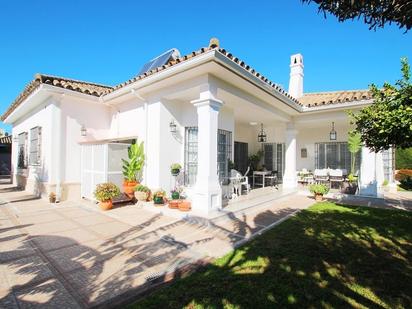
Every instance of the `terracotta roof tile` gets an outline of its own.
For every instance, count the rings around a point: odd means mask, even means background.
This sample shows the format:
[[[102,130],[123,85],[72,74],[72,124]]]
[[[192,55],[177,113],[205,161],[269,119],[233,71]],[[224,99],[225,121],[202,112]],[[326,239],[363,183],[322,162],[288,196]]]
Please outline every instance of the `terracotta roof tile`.
[[[303,105],[307,107],[313,107],[325,105],[344,103],[351,102],[358,102],[372,99],[372,93],[368,90],[348,90],[344,91],[323,92],[313,93],[307,93],[302,96],[304,97],[299,98],[299,102]]]
[[[6,111],[1,117],[3,121],[31,94],[42,84],[46,84],[78,92],[85,94],[94,96],[98,97],[106,91],[113,87],[71,79],[53,76],[50,75],[36,74],[34,78],[24,89],[9,107]]]
[[[334,92],[311,93],[306,94],[298,100],[293,97],[281,87],[267,78],[263,75],[255,70],[244,62],[227,51],[216,46],[217,47],[205,47],[176,59],[160,67],[154,69],[132,78],[113,87],[87,82],[53,76],[37,74],[34,80],[28,84],[21,94],[19,95],[6,112],[2,115],[1,120],[3,120],[7,117],[36,89],[42,84],[49,84],[58,87],[98,97],[108,94],[121,88],[171,67],[203,54],[212,50],[216,51],[265,83],[276,92],[286,97],[292,101],[297,105],[310,107],[322,105],[370,99],[372,94],[367,90],[342,91]]]
[[[111,89],[106,90],[105,94],[110,93],[125,86],[135,82],[143,79],[158,72],[162,71],[177,64],[188,60],[195,57],[203,54],[211,50],[215,50],[241,67],[256,77],[260,79],[267,84],[277,92],[285,96],[296,103],[298,105],[302,105],[300,102],[290,95],[283,89],[275,83],[271,81],[260,73],[257,72],[243,61],[236,57],[235,57],[224,49],[216,47],[213,48],[209,47],[205,47],[198,50],[171,61],[167,64],[132,78],[116,86]]]

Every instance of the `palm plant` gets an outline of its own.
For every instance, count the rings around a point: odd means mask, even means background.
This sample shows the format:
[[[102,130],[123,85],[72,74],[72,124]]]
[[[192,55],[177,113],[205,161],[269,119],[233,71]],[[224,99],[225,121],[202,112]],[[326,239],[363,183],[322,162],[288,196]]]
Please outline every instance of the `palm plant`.
[[[137,181],[137,174],[142,170],[144,163],[145,159],[143,142],[138,143],[137,140],[128,148],[128,161],[122,158],[123,166],[123,175],[126,181],[133,182]]]
[[[356,154],[361,150],[362,144],[361,135],[358,133],[352,132],[349,134],[348,141],[348,149],[351,154],[351,170],[350,174],[353,176],[355,173],[356,159]]]

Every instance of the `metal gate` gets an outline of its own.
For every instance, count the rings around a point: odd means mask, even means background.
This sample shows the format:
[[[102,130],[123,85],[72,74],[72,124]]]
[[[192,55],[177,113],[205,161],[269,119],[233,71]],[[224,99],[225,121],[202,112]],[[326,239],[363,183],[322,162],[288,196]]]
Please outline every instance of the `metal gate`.
[[[82,145],[82,166],[81,189],[81,193],[82,197],[92,200],[95,200],[93,193],[97,184],[107,182],[112,182],[121,188],[123,180],[122,169],[122,158],[127,160],[127,151],[130,144],[120,143],[109,143],[107,144],[88,144]]]

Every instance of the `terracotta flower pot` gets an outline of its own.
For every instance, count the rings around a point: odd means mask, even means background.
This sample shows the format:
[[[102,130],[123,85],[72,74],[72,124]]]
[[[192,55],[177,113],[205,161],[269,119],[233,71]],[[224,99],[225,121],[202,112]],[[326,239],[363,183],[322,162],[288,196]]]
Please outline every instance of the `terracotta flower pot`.
[[[134,191],[134,195],[137,200],[137,201],[142,202],[146,201],[147,199],[147,193],[145,192],[140,191],[136,191],[135,193]]]
[[[322,202],[323,200],[323,195],[321,194],[315,194],[315,200],[318,202]]]
[[[123,190],[126,195],[130,198],[133,198],[134,196],[134,189],[138,184],[138,182],[136,181],[124,181],[123,184]]]
[[[100,207],[101,209],[107,211],[105,210],[109,210],[112,209],[113,205],[112,200],[107,200],[109,201],[100,201]]]
[[[181,201],[181,203],[179,205],[179,210],[185,212],[190,211],[191,209],[191,202],[189,201]]]
[[[180,205],[182,202],[182,200],[173,200],[169,201],[169,208],[174,209],[179,209]]]

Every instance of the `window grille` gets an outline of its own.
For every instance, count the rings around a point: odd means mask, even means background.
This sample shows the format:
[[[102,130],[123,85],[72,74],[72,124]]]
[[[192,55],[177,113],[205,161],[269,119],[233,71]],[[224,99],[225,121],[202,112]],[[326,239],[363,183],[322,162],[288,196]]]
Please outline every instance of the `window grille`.
[[[23,132],[18,135],[18,162],[17,164],[19,169],[22,169],[27,168],[27,132]]]
[[[41,127],[35,127],[30,130],[30,145],[29,160],[29,164],[32,165],[39,165],[41,162]]]

